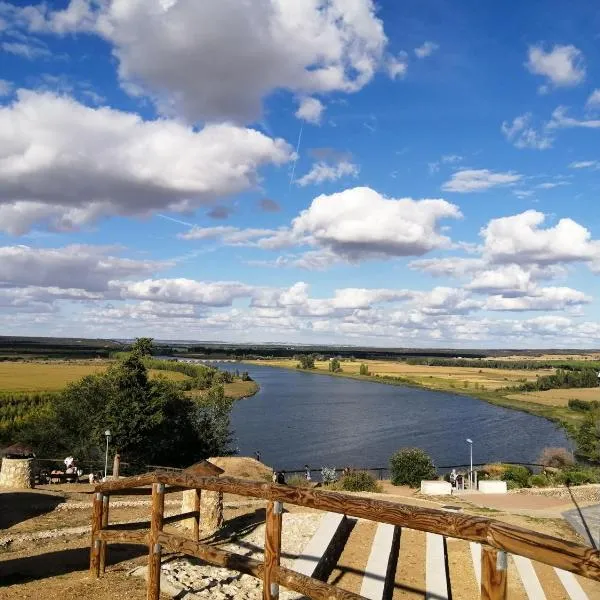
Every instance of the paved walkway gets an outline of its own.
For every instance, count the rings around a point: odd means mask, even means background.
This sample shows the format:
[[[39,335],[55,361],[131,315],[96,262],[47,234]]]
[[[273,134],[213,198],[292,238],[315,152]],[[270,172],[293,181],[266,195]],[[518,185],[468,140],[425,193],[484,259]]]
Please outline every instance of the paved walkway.
[[[600,549],[600,504],[592,506],[577,508],[564,512],[563,516],[576,531],[581,535],[585,542],[597,549]]]

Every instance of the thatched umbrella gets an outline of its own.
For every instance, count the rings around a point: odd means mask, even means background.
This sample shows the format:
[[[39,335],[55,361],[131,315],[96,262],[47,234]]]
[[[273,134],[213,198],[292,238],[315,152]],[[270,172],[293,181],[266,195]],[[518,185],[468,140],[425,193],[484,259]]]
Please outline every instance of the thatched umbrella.
[[[4,449],[1,453],[3,457],[8,458],[35,458],[35,453],[33,448],[22,443],[16,443]]]

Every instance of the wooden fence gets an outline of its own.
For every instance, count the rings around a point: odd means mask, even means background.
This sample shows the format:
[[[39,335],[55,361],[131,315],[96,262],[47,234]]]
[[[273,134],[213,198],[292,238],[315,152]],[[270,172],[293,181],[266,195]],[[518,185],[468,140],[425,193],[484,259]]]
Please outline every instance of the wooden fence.
[[[263,580],[263,600],[276,600],[279,584],[316,600],[357,600],[363,597],[280,566],[283,503],[323,510],[480,543],[482,547],[481,599],[505,599],[507,591],[506,553],[520,555],[600,582],[600,551],[578,544],[487,518],[358,497],[336,492],[296,488],[283,485],[226,477],[198,475],[187,471],[179,473],[157,471],[144,475],[106,482],[95,487],[91,533],[90,569],[92,575],[98,577],[105,567],[108,542],[133,543],[148,546],[148,600],[158,600],[160,593],[160,574],[161,554],[164,549],[196,557],[211,564],[254,576]],[[199,509],[202,490],[221,492],[267,500],[264,556],[262,562],[199,542]],[[123,526],[109,525],[109,501],[110,495],[152,494],[151,521]],[[197,489],[194,511],[164,518],[164,494]],[[190,518],[196,519],[192,539],[167,533],[162,529],[166,524]]]

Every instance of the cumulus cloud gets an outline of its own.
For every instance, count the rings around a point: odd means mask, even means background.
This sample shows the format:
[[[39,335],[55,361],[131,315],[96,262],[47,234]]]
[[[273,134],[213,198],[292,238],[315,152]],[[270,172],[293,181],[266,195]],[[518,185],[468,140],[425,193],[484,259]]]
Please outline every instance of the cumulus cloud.
[[[257,131],[228,124],[209,125],[198,131],[171,120],[145,121],[137,115],[108,108],[89,108],[72,99],[51,94],[19,90],[16,101],[0,108],[0,204],[10,207],[6,218],[1,220],[2,230],[20,233],[39,218],[54,220],[57,229],[69,229],[95,220],[104,215],[146,215],[158,210],[188,211],[213,201],[216,197],[234,194],[255,185],[261,165],[285,163],[293,153],[285,141],[272,139]]]
[[[522,179],[522,175],[514,172],[496,172],[485,169],[465,169],[453,173],[450,180],[446,181],[442,186],[443,190],[448,191],[464,193],[483,191],[495,187],[505,185],[509,185]]]
[[[408,265],[411,269],[425,272],[436,277],[446,276],[451,277],[462,277],[482,269],[486,263],[483,259],[479,258],[445,257],[447,258],[440,258],[422,259],[411,261]]]
[[[310,171],[296,181],[297,184],[303,187],[312,184],[319,184],[328,181],[336,181],[347,176],[356,178],[360,172],[359,166],[349,161],[343,160],[335,164],[331,164],[324,162],[320,162],[314,163]]]
[[[401,53],[397,56],[389,56],[385,63],[386,70],[390,78],[394,80],[398,78],[403,78],[406,74],[408,69],[407,56],[405,53]]]
[[[492,296],[485,302],[485,309],[492,311],[512,311],[516,312],[525,311],[558,311],[580,306],[591,302],[591,297],[580,291],[565,287],[547,287],[534,290],[530,295],[516,296]]]
[[[370,81],[381,64],[387,42],[382,23],[376,16],[373,0],[356,0],[349,4],[344,0],[321,0],[299,3],[282,0],[259,0],[241,3],[236,0],[176,0],[115,0],[98,4],[83,0],[73,0],[64,11],[37,10],[37,15],[30,11],[30,28],[65,33],[69,31],[94,31],[114,46],[113,52],[119,63],[119,76],[125,89],[152,96],[163,111],[175,110],[192,121],[229,119],[246,122],[260,118],[262,100],[274,90],[283,89],[299,94],[358,91]]]
[[[323,104],[317,99],[309,97],[301,99],[299,107],[295,115],[298,118],[312,124],[320,124],[322,115],[325,108]]]
[[[438,44],[431,41],[425,41],[421,46],[414,49],[414,52],[417,57],[421,59],[429,56],[439,48]]]
[[[526,113],[515,118],[511,123],[507,121],[503,122],[501,129],[507,140],[511,142],[518,148],[547,149],[552,147],[553,139],[547,130],[543,130],[537,131],[531,124],[532,117],[531,113]]]
[[[571,87],[583,82],[586,74],[583,55],[579,49],[572,45],[554,45],[551,50],[545,51],[542,45],[529,46],[526,67],[531,73],[547,77],[548,83],[556,87]]]
[[[586,102],[586,108],[593,109],[600,108],[600,89],[595,89],[588,98]]]
[[[94,292],[109,290],[109,282],[114,279],[121,279],[149,274],[172,265],[166,261],[144,261],[112,256],[109,248],[80,245],[73,245],[60,248],[35,248],[23,245],[0,247],[0,285],[10,287],[31,286],[68,289],[75,288]]]
[[[519,264],[535,263],[539,265],[575,262],[592,262],[600,260],[600,241],[592,240],[590,231],[570,218],[561,218],[555,226],[542,229],[546,217],[543,213],[533,210],[529,210],[522,213],[508,217],[493,219],[481,231],[484,241],[484,254],[491,262],[502,263],[513,262]]]

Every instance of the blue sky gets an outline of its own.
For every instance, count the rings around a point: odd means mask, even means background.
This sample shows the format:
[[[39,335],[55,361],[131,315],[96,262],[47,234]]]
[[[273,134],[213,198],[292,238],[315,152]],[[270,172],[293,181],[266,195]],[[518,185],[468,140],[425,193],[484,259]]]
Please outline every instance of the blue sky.
[[[364,344],[379,346],[534,347],[600,347],[600,212],[596,206],[600,185],[600,10],[588,2],[373,2],[369,0],[91,0],[36,3],[0,1],[0,320],[3,334],[215,340]]]

